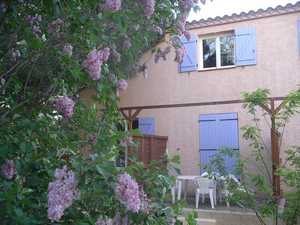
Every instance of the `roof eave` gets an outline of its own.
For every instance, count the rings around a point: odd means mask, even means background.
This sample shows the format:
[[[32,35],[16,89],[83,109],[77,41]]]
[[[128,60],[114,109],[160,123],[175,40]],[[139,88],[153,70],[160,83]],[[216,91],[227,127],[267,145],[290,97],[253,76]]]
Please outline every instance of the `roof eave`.
[[[202,19],[198,21],[194,21],[187,23],[187,29],[192,30],[190,29],[195,29],[213,26],[223,25],[231,23],[240,22],[250,20],[259,19],[273,16],[277,16],[287,14],[298,12],[300,12],[300,1],[296,2],[298,3],[292,4],[288,4],[285,6],[278,6],[274,8],[269,7],[265,10],[259,8],[256,12],[252,10],[247,13],[246,12],[242,12],[239,14],[226,15],[222,17],[218,17],[220,16],[214,18]]]

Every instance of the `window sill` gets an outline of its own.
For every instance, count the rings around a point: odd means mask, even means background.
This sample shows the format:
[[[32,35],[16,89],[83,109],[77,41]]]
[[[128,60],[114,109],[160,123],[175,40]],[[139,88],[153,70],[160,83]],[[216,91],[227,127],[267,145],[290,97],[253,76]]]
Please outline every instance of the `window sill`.
[[[198,72],[207,71],[221,70],[228,69],[236,68],[238,66],[234,65],[233,65],[231,66],[218,67],[204,68],[198,69]]]

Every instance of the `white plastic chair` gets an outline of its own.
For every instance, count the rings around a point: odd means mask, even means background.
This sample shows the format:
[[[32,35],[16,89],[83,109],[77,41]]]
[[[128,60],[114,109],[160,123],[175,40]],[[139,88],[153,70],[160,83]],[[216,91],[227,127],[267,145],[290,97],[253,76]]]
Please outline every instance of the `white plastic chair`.
[[[197,186],[195,198],[196,206],[197,210],[199,206],[199,202],[200,194],[202,197],[202,203],[204,203],[205,197],[205,195],[209,195],[211,206],[213,208],[214,208],[216,200],[216,185],[214,181],[208,178],[201,177],[196,179]]]

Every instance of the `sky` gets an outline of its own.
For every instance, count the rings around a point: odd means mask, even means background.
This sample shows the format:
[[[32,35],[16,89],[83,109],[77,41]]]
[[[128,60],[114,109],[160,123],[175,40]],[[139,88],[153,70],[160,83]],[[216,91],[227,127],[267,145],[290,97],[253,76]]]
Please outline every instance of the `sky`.
[[[195,20],[206,19],[210,17],[222,16],[227,15],[225,14],[230,15],[234,13],[239,13],[243,11],[247,12],[251,10],[256,10],[260,8],[267,9],[265,8],[271,7],[275,7],[278,5],[285,5],[289,3],[293,4],[299,1],[300,0],[212,0],[214,1],[207,0],[205,6],[201,5],[201,9],[200,12],[196,13],[196,14],[192,12],[189,17],[189,21]]]

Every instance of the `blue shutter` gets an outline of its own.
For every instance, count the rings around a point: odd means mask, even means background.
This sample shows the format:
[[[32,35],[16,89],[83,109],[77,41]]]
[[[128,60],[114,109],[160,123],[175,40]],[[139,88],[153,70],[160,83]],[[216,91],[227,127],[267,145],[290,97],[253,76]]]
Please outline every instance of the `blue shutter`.
[[[155,119],[151,117],[141,117],[143,118],[138,118],[138,120],[139,126],[138,124],[139,129],[142,134],[154,135],[155,133]]]
[[[200,159],[201,173],[205,172],[204,168],[209,162],[211,157],[218,153],[218,150],[222,148],[230,148],[239,151],[239,145],[238,122],[238,117],[237,113],[227,113],[223,114],[218,114],[200,115]],[[224,158],[225,164],[225,168],[228,173],[233,173],[236,165],[236,159],[231,157],[227,156]]]
[[[182,43],[184,46],[186,51],[186,55],[184,57],[182,62],[179,66],[179,72],[188,72],[195,71],[198,69],[197,52],[197,36],[193,35],[191,35],[191,39],[189,41],[183,36],[180,38]]]
[[[218,143],[218,148],[224,148],[239,149],[239,142],[238,129],[238,125],[237,114],[235,113],[232,113],[228,114],[223,114],[219,116],[218,127],[219,132]]]
[[[217,123],[216,118],[212,117],[209,115],[201,115],[200,118],[200,149],[205,150],[215,150],[218,148],[216,140],[217,130]]]
[[[218,147],[219,149],[224,148],[229,148],[235,150],[239,150],[239,142],[238,121],[238,117],[237,113],[227,113],[229,114],[225,114],[219,115],[218,126]],[[225,163],[225,168],[227,172],[233,174],[236,164],[236,159],[232,157],[227,156],[226,155],[224,159]]]
[[[256,32],[255,28],[239,28],[235,30],[236,40],[236,65],[242,66],[245,65],[255,65],[256,63]]]
[[[300,53],[300,18],[297,22],[298,38],[298,45],[299,55]]]
[[[216,139],[217,137],[217,122],[216,118],[212,115],[200,115],[200,158],[201,174],[206,171],[204,167],[209,163],[211,157],[213,157],[217,152],[218,147],[217,144],[218,144]]]

